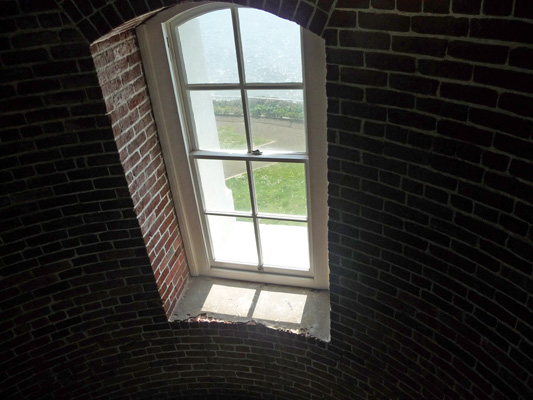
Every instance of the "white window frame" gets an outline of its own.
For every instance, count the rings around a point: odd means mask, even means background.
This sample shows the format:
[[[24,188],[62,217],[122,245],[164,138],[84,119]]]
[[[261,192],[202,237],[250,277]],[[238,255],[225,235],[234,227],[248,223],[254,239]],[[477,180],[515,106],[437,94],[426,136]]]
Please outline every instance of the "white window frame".
[[[137,34],[163,154],[190,270],[192,276],[202,275],[222,278],[323,289],[329,288],[329,276],[327,242],[327,164],[325,69],[325,51],[323,40],[302,28],[303,73],[305,90],[305,108],[307,135],[307,154],[304,161],[307,165],[308,204],[311,262],[310,273],[271,272],[234,269],[212,265],[204,237],[205,232],[203,228],[199,208],[200,201],[196,194],[187,141],[187,136],[184,132],[187,120],[180,94],[178,78],[171,71],[169,61],[173,56],[169,48],[173,45],[171,35],[166,35],[170,21],[190,19],[190,14],[196,15],[223,8],[234,8],[239,7],[228,3],[185,3],[162,11],[137,28]],[[265,156],[255,161],[268,161]]]

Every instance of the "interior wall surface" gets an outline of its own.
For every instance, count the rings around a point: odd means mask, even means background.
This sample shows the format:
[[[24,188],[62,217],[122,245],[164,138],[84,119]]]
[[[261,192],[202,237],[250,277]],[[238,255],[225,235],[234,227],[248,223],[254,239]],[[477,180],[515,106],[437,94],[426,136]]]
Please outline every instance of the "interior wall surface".
[[[326,39],[327,58],[330,235],[331,343],[255,325],[196,322],[169,323],[165,312],[100,85],[89,45],[123,23],[176,2],[168,0],[6,0],[1,3],[0,22],[0,101],[1,325],[0,394],[4,399],[164,399],[168,398],[245,399],[530,399],[533,393],[532,297],[533,179],[533,12],[529,0],[242,0],[235,3],[256,7],[294,21]]]

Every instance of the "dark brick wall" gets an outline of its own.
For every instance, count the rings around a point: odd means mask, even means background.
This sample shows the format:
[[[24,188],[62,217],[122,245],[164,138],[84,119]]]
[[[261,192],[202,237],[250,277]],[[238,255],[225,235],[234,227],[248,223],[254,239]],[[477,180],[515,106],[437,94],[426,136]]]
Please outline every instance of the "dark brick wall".
[[[528,0],[411,0],[250,0],[250,4],[293,20],[322,35],[327,41],[329,114],[330,245],[332,341],[326,343],[253,325],[208,323],[168,324],[122,164],[88,45],[122,23],[172,2],[163,0],[3,1],[0,25],[1,155],[0,329],[3,346],[0,369],[2,398],[137,398],[390,399],[530,399],[533,392],[532,297],[533,176],[532,171],[532,11]]]

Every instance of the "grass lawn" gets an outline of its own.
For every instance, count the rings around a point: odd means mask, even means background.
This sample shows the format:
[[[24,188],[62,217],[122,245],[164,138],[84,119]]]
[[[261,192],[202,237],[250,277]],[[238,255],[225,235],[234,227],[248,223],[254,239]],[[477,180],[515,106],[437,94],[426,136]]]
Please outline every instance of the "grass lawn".
[[[258,207],[259,212],[268,213],[294,215],[307,216],[306,204],[305,179],[304,165],[300,163],[276,163],[257,168],[259,164],[264,164],[259,162],[254,162],[254,176]],[[226,186],[232,190],[236,209],[241,209],[250,203],[247,178],[245,174],[226,179]]]

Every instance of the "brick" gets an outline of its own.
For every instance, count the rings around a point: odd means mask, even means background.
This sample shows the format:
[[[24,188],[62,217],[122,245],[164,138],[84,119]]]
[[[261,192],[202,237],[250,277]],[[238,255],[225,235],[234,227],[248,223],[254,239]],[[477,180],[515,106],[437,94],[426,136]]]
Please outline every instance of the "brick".
[[[327,50],[327,62],[341,65],[356,66],[363,66],[363,52],[353,50],[341,49],[332,48]]]
[[[509,2],[505,2],[494,0],[484,0],[483,11],[485,15],[507,16],[511,14],[513,4]]]
[[[375,49],[388,50],[390,46],[391,39],[389,34],[380,32],[365,32],[343,31],[339,31],[339,41],[341,46],[358,48]]]
[[[448,61],[444,61],[424,60],[418,60],[418,70],[425,75],[442,77],[451,79],[464,80],[470,80],[473,70],[472,66],[467,64]]]
[[[308,4],[302,2],[300,3],[299,3],[298,7],[294,16],[294,22],[304,27],[307,27],[310,19],[313,13],[313,7]]]
[[[417,98],[416,105],[417,110],[426,112],[457,120],[462,121],[466,121],[468,114],[468,108],[465,106],[439,100],[431,98]]]
[[[409,130],[408,135],[407,143],[413,146],[428,150],[430,150],[432,146],[433,141],[433,137],[429,135],[423,134],[419,132],[415,131],[410,131]]]
[[[495,106],[498,98],[498,94],[495,90],[482,87],[477,87],[469,85],[465,85],[443,82],[440,86],[440,93],[441,97],[462,101],[463,102],[479,104],[489,106]]]
[[[469,213],[472,212],[473,206],[473,202],[470,200],[460,196],[454,195],[452,195],[450,199],[450,204],[457,208],[461,210]]]
[[[369,68],[374,68],[382,70],[388,70],[402,72],[411,73],[415,72],[416,67],[415,58],[411,57],[392,54],[382,53],[377,53],[365,52],[365,58],[366,66]]]
[[[471,23],[470,36],[473,37],[521,43],[532,43],[532,39],[528,34],[533,28],[533,24],[522,21],[514,21],[503,19],[483,18],[485,19],[473,19]]]
[[[360,68],[351,68],[345,67],[341,69],[341,79],[343,82],[354,83],[363,85],[378,86],[386,86],[387,82],[387,74],[379,71],[373,71]]]
[[[533,69],[533,49],[526,48],[522,47],[518,47],[510,51],[509,60],[510,65],[528,69]]]
[[[340,32],[336,29],[325,29],[322,36],[325,41],[326,47],[339,46],[339,41],[338,37]]]
[[[526,159],[530,159],[530,155],[533,154],[533,144],[528,140],[522,140],[515,137],[503,134],[496,134],[494,141],[494,147],[499,150],[509,153],[509,154],[518,156]]]
[[[516,178],[505,176],[491,172],[487,172],[484,178],[484,182],[490,187],[496,190],[503,191],[520,199],[533,203],[533,192],[531,189],[530,185],[520,182]]]
[[[340,99],[345,99],[359,101],[363,100],[364,90],[358,87],[351,86],[343,84],[332,84],[330,83],[326,85],[327,91],[329,93]],[[330,111],[334,112],[332,109]]]
[[[328,26],[333,27],[355,27],[357,23],[357,12],[338,10],[334,10],[330,18]]]
[[[384,155],[388,156],[409,162],[425,165],[429,163],[429,155],[425,152],[419,150],[398,145],[391,143],[385,143],[383,147],[383,151]],[[401,115],[399,119],[408,117]],[[399,114],[406,113],[408,112],[404,111]]]
[[[477,146],[472,145],[468,144],[457,145],[456,156],[461,159],[470,162],[477,164],[481,161],[482,149]]]
[[[510,111],[514,113],[525,117],[529,117],[533,115],[533,98],[515,94],[509,93],[502,93],[499,100],[499,108]]]
[[[517,202],[515,211],[516,215],[517,216],[521,219],[530,223],[533,223],[533,206],[524,204],[525,203]]]
[[[399,124],[405,126],[410,126],[418,129],[431,131],[435,130],[436,126],[436,119],[433,117],[409,111],[399,110],[393,109],[389,109],[388,113],[389,121],[393,123]]]
[[[484,206],[480,204],[475,204],[474,209],[473,215],[492,223],[497,223],[499,218],[499,214],[498,211],[492,209]]]
[[[41,32],[26,33],[17,35],[11,38],[12,45],[16,48],[21,48],[36,47],[58,42],[59,40],[57,32],[51,31],[39,31]]]
[[[393,0],[371,0],[371,4],[372,8],[379,9],[387,9],[391,10],[395,8],[395,1]]]
[[[458,144],[456,141],[451,140],[441,137],[437,137],[433,139],[433,149],[435,153],[453,156],[456,154],[456,151]]]
[[[484,44],[458,40],[456,41],[450,41],[447,52],[451,57],[467,60],[489,63],[499,64],[503,64],[506,62],[509,48],[505,46],[494,45],[490,44]]]
[[[370,0],[338,0],[336,6],[338,8],[356,8],[354,9],[363,8],[368,8]]]
[[[403,108],[413,108],[414,106],[415,100],[414,96],[401,92],[382,89],[377,89],[367,88],[366,91],[366,98],[367,102],[375,104],[391,105]]]
[[[474,70],[474,81],[477,82],[514,90],[529,93],[533,93],[533,77],[529,74],[512,71],[506,71],[498,69],[478,66]]]
[[[437,13],[444,14],[449,13],[450,9],[450,4],[451,0],[424,0],[424,7],[423,11],[429,13]]]
[[[365,121],[364,124],[364,130],[362,130],[367,134],[372,136],[383,137],[384,135],[385,130],[385,126],[384,124],[369,122],[371,121]]]
[[[328,123],[331,128],[349,132],[356,132],[360,131],[361,120],[353,118],[330,115],[328,118]]]
[[[446,136],[472,143],[488,147],[492,145],[493,135],[491,132],[480,129],[467,125],[447,120],[442,120],[438,122],[437,132]]]
[[[389,199],[394,200],[400,203],[405,203],[405,193],[400,190],[384,185],[380,184],[376,182],[369,181],[365,179],[362,182],[362,190],[366,191],[384,198],[388,198]]]
[[[467,36],[469,31],[469,20],[465,18],[445,17],[427,16],[416,16],[412,18],[412,30],[417,33],[428,34],[452,36]]]
[[[39,48],[40,49],[9,51],[1,54],[2,60],[5,65],[13,65],[28,64],[38,62],[48,58],[48,53],[45,49]]]
[[[343,101],[341,108],[343,115],[353,116],[361,118],[381,121],[385,121],[387,113],[385,109],[381,107],[357,102],[353,102]]]
[[[435,153],[453,156],[456,154],[456,150],[458,145],[459,144],[455,141],[440,137],[437,137],[433,139],[433,149]]]
[[[529,227],[527,223],[523,222],[518,219],[512,217],[505,214],[501,214],[499,220],[499,224],[507,230],[514,233],[518,235],[525,236],[527,233]]]
[[[527,138],[533,125],[532,121],[510,116],[502,113],[479,109],[475,108],[471,108],[469,118],[470,121],[476,124],[481,125],[493,130],[495,129],[512,134],[513,135]]]
[[[342,188],[341,193],[342,197],[348,199],[352,202],[366,206],[373,209],[381,210],[383,207],[383,200],[380,198],[360,191],[356,191],[348,188]]]
[[[391,14],[383,14],[373,13],[359,12],[359,27],[365,29],[378,30],[393,31],[404,32],[408,32],[410,28],[410,18],[403,16]]]
[[[394,36],[392,39],[392,50],[397,52],[417,54],[439,57],[443,57],[446,51],[447,41],[442,39],[419,37],[414,37]]]
[[[501,171],[506,171],[509,164],[509,157],[503,154],[495,153],[496,152],[485,151],[482,157],[482,161],[483,165],[487,166],[494,169]]]
[[[46,28],[55,28],[60,27],[62,22],[59,14],[51,13],[49,14],[43,14],[38,16],[39,24],[40,22],[41,27]]]
[[[310,31],[315,33],[320,36],[324,29],[327,23],[328,18],[328,14],[319,10],[316,10],[312,20],[308,28]]]
[[[386,133],[385,137],[390,140],[402,143],[405,143],[406,141],[407,136],[409,132],[408,130],[397,126],[389,125],[386,128]]]
[[[445,156],[433,155],[431,162],[431,166],[437,170],[470,180],[476,182],[481,182],[483,175],[483,169],[474,165],[454,159]]]
[[[515,9],[514,14],[516,17],[523,18],[533,19],[533,11],[531,7],[531,3],[527,0],[516,0],[515,5]]]
[[[533,167],[530,163],[515,159],[511,163],[509,171],[512,175],[526,180],[533,181]]]
[[[420,12],[422,9],[422,0],[413,0],[411,1],[401,1],[397,3],[397,7],[398,11],[409,12]]]
[[[434,95],[436,94],[439,83],[437,80],[421,77],[409,75],[401,74],[392,74],[392,72],[389,76],[389,84],[391,88],[404,91],[430,95]]]
[[[50,52],[54,59],[63,59],[76,58],[87,57],[90,55],[88,47],[84,44],[67,44],[69,45],[56,46],[52,47]]]
[[[407,167],[406,163],[386,157],[379,156],[374,154],[364,153],[364,157],[363,160],[366,165],[377,167],[381,169],[404,174],[407,172]]]

